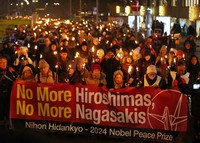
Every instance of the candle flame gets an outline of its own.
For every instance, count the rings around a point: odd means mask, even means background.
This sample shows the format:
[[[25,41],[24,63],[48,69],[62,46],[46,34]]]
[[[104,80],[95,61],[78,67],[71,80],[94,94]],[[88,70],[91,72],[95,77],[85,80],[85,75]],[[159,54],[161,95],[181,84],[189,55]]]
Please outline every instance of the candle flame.
[[[129,66],[128,69],[128,73],[131,74],[132,68],[132,66]]]
[[[52,52],[55,54],[53,55],[57,55],[57,51]]]

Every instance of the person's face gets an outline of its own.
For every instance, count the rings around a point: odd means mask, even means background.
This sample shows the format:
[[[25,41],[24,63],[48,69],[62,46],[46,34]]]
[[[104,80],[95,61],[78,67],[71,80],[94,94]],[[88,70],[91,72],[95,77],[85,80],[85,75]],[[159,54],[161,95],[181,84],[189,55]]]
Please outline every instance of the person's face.
[[[7,65],[7,60],[3,58],[4,59],[0,59],[0,69],[4,69],[2,70],[6,69]]]
[[[23,72],[23,75],[25,79],[33,76],[31,71],[29,70],[27,70]]]
[[[180,75],[184,75],[185,73],[186,68],[185,65],[181,65],[177,67],[177,71]]]
[[[186,43],[185,47],[186,49],[190,49],[190,47],[191,47],[189,43]]]
[[[47,65],[46,67],[40,68],[41,75],[42,73],[43,75],[48,73],[49,69],[49,67]]]
[[[83,51],[87,51],[87,46],[85,45],[81,47]]]
[[[148,61],[150,60],[150,55],[146,55],[148,56],[145,56],[145,60]]]
[[[26,60],[20,60],[20,63],[23,65],[27,65],[28,63],[28,61]]]
[[[156,73],[152,72],[151,72],[147,74],[150,79],[152,80],[156,77]]]
[[[117,84],[119,84],[123,83],[123,77],[119,74],[115,76],[115,79],[114,79]]]
[[[60,53],[60,55],[62,59],[66,59],[68,55],[68,53]]]
[[[8,48],[8,45],[6,44],[5,43],[3,48]]]
[[[191,62],[194,66],[195,65],[197,64],[197,58],[196,57],[192,57]]]
[[[44,44],[47,46],[49,46],[51,42],[49,38],[47,38],[44,40]]]
[[[63,44],[64,46],[68,46],[69,42],[67,41],[66,40]]]
[[[54,52],[57,48],[57,46],[53,44],[54,45],[51,45],[52,52],[53,50]]]
[[[80,71],[83,69],[83,64],[79,63],[78,65],[77,63],[77,70]]]
[[[161,50],[161,54],[164,55],[168,52],[165,50]]]
[[[68,71],[69,76],[72,76],[74,73],[74,69],[70,68]]]

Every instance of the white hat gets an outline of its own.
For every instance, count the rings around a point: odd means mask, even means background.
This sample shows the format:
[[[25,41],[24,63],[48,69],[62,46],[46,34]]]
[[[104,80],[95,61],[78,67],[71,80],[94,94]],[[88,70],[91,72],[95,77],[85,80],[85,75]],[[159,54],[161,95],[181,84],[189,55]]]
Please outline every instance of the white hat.
[[[172,48],[171,48],[169,53],[172,52],[176,55],[177,51],[176,49]]]
[[[39,69],[46,67],[49,67],[49,64],[43,59],[42,58],[39,62]]]
[[[157,70],[155,65],[151,65],[147,67],[147,74],[150,73],[156,73],[157,75]]]

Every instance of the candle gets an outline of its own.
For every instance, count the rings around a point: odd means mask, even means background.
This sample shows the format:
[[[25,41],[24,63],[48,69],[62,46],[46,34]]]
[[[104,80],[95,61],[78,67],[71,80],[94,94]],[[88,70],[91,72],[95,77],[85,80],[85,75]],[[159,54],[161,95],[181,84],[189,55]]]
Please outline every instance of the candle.
[[[69,64],[68,67],[68,72],[71,68],[71,64]]]
[[[44,58],[43,57],[42,53],[41,55],[40,53],[40,59]]]
[[[56,73],[56,80],[54,81],[58,82],[58,66],[59,68],[58,64],[55,65]]]
[[[129,65],[128,70],[129,75],[131,75],[132,70],[132,66],[130,66]]]
[[[85,83],[85,62],[83,65],[83,80]]]
[[[164,60],[162,56],[161,58],[160,61],[161,59],[161,64],[163,64]]]
[[[95,49],[94,50],[94,45],[91,50],[92,50],[92,53],[94,53]]]
[[[37,45],[35,45],[34,50],[34,55],[32,56],[36,56]]]
[[[79,52],[76,52],[76,53],[74,58],[78,58],[80,56]]]
[[[176,64],[176,58],[173,59],[174,64]]]
[[[30,48],[30,43],[29,44],[28,42],[27,47]]]
[[[132,66],[129,66],[128,68],[127,81],[126,85],[127,84],[126,86],[128,87],[130,85],[129,80],[131,76],[132,68]]]
[[[185,54],[182,55],[182,56],[185,61]]]
[[[140,67],[136,66],[136,76],[138,80],[139,78],[139,68]]]

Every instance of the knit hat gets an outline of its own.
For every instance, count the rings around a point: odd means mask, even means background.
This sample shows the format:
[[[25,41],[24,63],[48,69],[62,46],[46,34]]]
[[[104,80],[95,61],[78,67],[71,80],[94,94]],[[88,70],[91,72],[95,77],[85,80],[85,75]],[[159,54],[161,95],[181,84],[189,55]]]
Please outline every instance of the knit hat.
[[[39,62],[39,69],[47,67],[49,67],[49,64],[43,59],[42,58]]]
[[[156,73],[157,75],[157,70],[155,65],[151,65],[147,67],[147,74],[150,73]]]
[[[96,69],[100,70],[101,72],[101,66],[98,64],[92,64],[91,69],[92,71]]]
[[[176,54],[176,56],[181,56],[182,57],[184,53],[182,50],[178,50]]]
[[[22,74],[26,71],[31,71],[32,75],[33,73],[32,69],[28,66],[25,66],[23,69]]]

